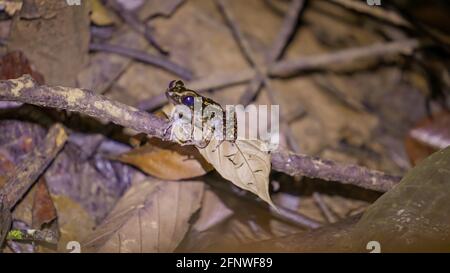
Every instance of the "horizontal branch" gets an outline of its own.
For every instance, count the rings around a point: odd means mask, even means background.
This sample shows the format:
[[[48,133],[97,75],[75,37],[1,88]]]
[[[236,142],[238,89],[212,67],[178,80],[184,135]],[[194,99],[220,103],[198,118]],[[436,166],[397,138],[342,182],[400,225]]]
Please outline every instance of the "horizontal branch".
[[[362,58],[375,57],[383,57],[390,54],[410,54],[422,44],[417,39],[408,39],[399,41],[384,43],[380,43],[367,46],[347,49],[318,55],[299,57],[295,59],[284,61],[280,61],[271,66],[269,71],[270,75],[280,77],[286,77],[291,76],[302,71],[320,69],[326,67],[324,66],[339,64],[348,64],[353,62]]]
[[[391,23],[395,25],[406,27],[410,27],[411,26],[407,20],[406,20],[399,14],[394,11],[386,9],[382,7],[377,7],[375,8],[361,1],[345,0],[330,0],[333,2],[344,7],[361,13],[366,14],[384,21]]]
[[[110,100],[103,96],[88,90],[56,86],[52,87],[44,85],[37,85],[33,79],[27,74],[17,79],[12,80],[0,81],[0,100],[21,102],[34,105],[68,110],[69,111],[78,112],[92,117],[114,123],[165,140],[169,140],[169,136],[164,136],[164,130],[168,125],[167,121],[146,112],[138,110],[122,103]]]
[[[129,106],[106,98],[91,91],[76,88],[41,86],[37,85],[28,74],[17,79],[0,81],[0,100],[24,102],[35,105],[73,111],[118,124],[166,141],[170,141],[170,133],[165,130],[169,125],[168,121],[146,112],[138,110]],[[399,177],[387,175],[381,172],[371,170],[360,166],[340,164],[332,161],[320,159],[304,155],[299,155],[281,151],[274,151],[272,155],[272,169],[292,175],[301,175],[328,180],[338,181],[343,183],[356,185],[368,189],[380,191],[387,191],[399,181]]]
[[[362,166],[338,163],[333,161],[305,155],[294,154],[287,152],[279,152],[272,154],[272,169],[291,175],[299,175],[314,178],[319,178],[328,181],[338,181],[344,184],[352,184],[364,188],[381,192],[385,192],[389,190],[399,182],[401,177],[389,175],[375,170],[371,170]]]

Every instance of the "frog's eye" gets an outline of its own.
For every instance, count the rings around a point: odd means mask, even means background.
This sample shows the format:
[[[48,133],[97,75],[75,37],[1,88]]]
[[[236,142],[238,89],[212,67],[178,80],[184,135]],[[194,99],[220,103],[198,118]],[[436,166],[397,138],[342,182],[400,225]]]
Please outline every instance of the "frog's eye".
[[[187,106],[191,106],[194,105],[194,97],[192,96],[186,96],[182,98],[182,103]]]

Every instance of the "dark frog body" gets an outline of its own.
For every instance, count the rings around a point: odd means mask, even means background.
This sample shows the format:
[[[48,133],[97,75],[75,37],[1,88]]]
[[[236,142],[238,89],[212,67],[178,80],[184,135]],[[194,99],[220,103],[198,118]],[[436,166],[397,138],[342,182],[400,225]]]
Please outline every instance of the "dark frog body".
[[[192,117],[191,124],[196,126],[194,120],[196,114],[200,116],[200,121],[197,127],[199,127],[207,134],[203,134],[203,138],[200,145],[195,145],[200,148],[205,148],[210,142],[212,137],[216,137],[220,138],[219,146],[225,140],[234,143],[237,137],[237,124],[235,112],[233,111],[229,117],[221,105],[209,98],[203,96],[192,90],[187,89],[181,80],[175,80],[170,82],[169,86],[166,92],[167,99],[175,105],[183,105],[187,107],[191,110]]]

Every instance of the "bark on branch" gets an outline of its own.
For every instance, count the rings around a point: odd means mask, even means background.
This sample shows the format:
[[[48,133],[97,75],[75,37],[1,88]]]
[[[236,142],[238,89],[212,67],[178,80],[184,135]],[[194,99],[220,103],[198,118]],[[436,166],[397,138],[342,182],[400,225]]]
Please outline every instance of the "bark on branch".
[[[17,79],[0,81],[0,100],[21,102],[41,106],[67,110],[77,112],[118,124],[166,141],[170,141],[170,133],[165,130],[169,125],[168,121],[146,112],[106,98],[91,91],[76,88],[41,86],[37,85],[30,76],[25,75]],[[359,166],[353,165],[346,165],[305,155],[294,154],[284,151],[277,151],[272,153],[272,169],[292,175],[303,175],[309,177],[338,181],[342,183],[351,184],[364,188],[383,192],[388,190],[400,181],[400,177],[393,176]]]

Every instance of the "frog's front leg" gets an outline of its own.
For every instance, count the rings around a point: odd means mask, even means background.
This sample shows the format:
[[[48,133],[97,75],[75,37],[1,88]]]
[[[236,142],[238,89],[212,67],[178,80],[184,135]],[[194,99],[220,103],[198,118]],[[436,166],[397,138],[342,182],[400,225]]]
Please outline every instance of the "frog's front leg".
[[[209,144],[211,140],[214,136],[214,130],[208,126],[204,126],[202,133],[203,133],[202,138],[200,141],[196,142],[195,146],[200,149],[202,149],[206,148]],[[205,133],[206,131],[206,135]]]
[[[171,130],[173,126],[172,125],[172,120],[170,120],[168,124],[163,130],[163,136],[166,136]]]

